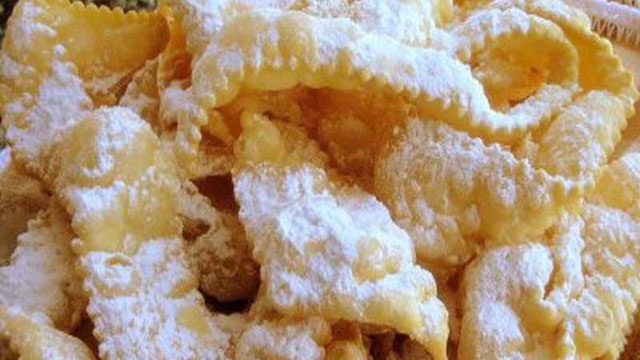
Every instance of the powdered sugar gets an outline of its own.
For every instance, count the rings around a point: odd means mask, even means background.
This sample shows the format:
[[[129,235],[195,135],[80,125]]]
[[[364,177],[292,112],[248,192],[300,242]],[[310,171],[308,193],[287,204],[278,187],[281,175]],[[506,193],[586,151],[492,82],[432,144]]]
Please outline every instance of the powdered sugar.
[[[130,257],[122,255],[99,252],[90,253],[82,259],[83,269],[87,272],[85,288],[89,293],[92,300],[87,310],[96,321],[96,334],[102,342],[100,346],[100,356],[111,359],[120,358],[187,358],[220,359],[225,357],[224,353],[229,340],[228,336],[220,331],[206,310],[200,314],[207,325],[207,333],[201,334],[181,324],[180,314],[183,309],[195,306],[205,309],[202,298],[194,288],[184,293],[180,289],[190,289],[187,284],[195,282],[187,268],[181,240],[177,239],[156,239],[142,244],[136,254]]]
[[[89,188],[73,186],[65,188],[64,193],[65,198],[69,200],[74,206],[73,210],[75,221],[83,221],[100,214],[107,214],[120,206],[120,202],[127,190],[126,184],[119,181],[114,183],[109,187],[97,187]]]
[[[272,321],[256,322],[249,324],[238,341],[235,355],[237,359],[267,358],[272,359],[301,359],[318,360],[326,358],[323,346],[329,342],[331,336],[329,324],[323,318],[311,317],[300,321],[293,321],[289,323],[282,321],[278,322]]]
[[[127,108],[119,107],[111,107],[107,108],[99,108],[93,112],[92,117],[95,124],[95,134],[93,134],[95,141],[91,150],[95,155],[92,160],[93,166],[84,166],[75,170],[80,172],[88,178],[99,178],[115,171],[116,157],[127,149],[131,149],[136,137],[143,129],[148,128],[147,124],[136,121],[138,118],[132,111]]]
[[[72,330],[79,322],[84,303],[80,293],[80,280],[75,273],[75,258],[71,251],[71,240],[74,235],[61,208],[52,203],[49,209],[41,211],[37,219],[30,222],[28,231],[18,237],[17,247],[11,258],[10,264],[0,269],[0,305],[10,307],[18,307],[25,313],[42,319],[49,324],[65,330]]]
[[[37,169],[44,166],[44,164],[38,164],[43,154],[50,150],[52,146],[62,139],[62,135],[86,115],[88,110],[91,106],[91,101],[84,91],[82,83],[76,75],[71,64],[54,61],[51,65],[51,74],[41,82],[35,100],[35,105],[30,108],[23,108],[24,104],[19,101],[23,98],[18,97],[17,102],[6,105],[4,115],[11,124],[13,117],[25,116],[29,125],[25,128],[9,126],[7,130],[7,138],[17,147],[21,149],[21,154],[26,154],[29,158],[30,165]]]
[[[525,358],[547,358],[563,354],[572,358],[595,358],[603,356],[617,357],[621,349],[640,295],[640,288],[636,269],[640,261],[640,218],[625,212],[626,208],[606,197],[606,189],[611,186],[617,187],[616,178],[629,181],[630,177],[616,177],[610,173],[626,172],[639,163],[640,153],[630,153],[604,170],[603,180],[606,184],[604,195],[598,190],[585,206],[583,215],[564,214],[549,234],[550,238],[537,239],[541,244],[502,247],[488,251],[467,268],[464,281],[465,307],[459,351],[459,357],[474,359],[516,357]]]
[[[407,234],[393,223],[387,210],[374,198],[361,190],[330,179],[318,163],[304,161],[322,156],[300,157],[294,146],[282,163],[262,163],[249,168],[240,167],[234,171],[234,192],[241,207],[240,218],[254,247],[254,256],[260,264],[264,297],[260,299],[264,304],[290,316],[321,316],[336,320],[341,319],[388,326],[411,336],[427,348],[435,358],[444,358],[446,339],[448,333],[446,311],[435,295],[435,284],[431,275],[414,264],[415,257],[410,239]],[[307,140],[308,145],[302,148],[313,149],[315,143]],[[387,313],[396,314],[388,318]],[[282,141],[290,141],[285,136]]]

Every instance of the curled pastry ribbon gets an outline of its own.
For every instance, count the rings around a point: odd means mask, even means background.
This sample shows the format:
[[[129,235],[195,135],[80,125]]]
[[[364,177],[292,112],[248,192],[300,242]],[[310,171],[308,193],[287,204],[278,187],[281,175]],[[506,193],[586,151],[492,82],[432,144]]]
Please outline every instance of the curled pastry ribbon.
[[[625,104],[625,113],[627,118],[635,112],[633,106],[639,95],[634,83],[632,74],[623,67],[621,61],[614,53],[611,43],[591,30],[591,24],[589,18],[581,11],[559,0],[494,0],[487,2],[478,2],[478,6],[505,10],[516,7],[525,11],[556,23],[562,30],[567,39],[574,45],[578,54],[579,62],[579,85],[584,91],[597,90],[604,90],[621,99]]]
[[[100,342],[100,356],[107,359],[132,358],[222,358],[228,338],[215,325],[189,271],[180,234],[180,225],[175,204],[179,183],[171,157],[162,151],[158,139],[147,124],[130,110],[118,107],[94,109],[101,99],[90,97],[86,90],[91,81],[84,76],[106,73],[128,73],[143,65],[147,59],[158,55],[163,44],[150,39],[166,37],[153,25],[165,23],[156,13],[126,13],[59,0],[34,0],[19,2],[9,26],[0,59],[0,83],[3,121],[17,158],[42,179],[48,188],[57,195],[72,218],[72,227],[79,238],[72,247],[79,257],[85,290],[89,299],[87,312],[95,325],[94,333]],[[109,56],[114,49],[126,49],[123,60]],[[129,314],[145,321],[136,321],[122,314]],[[94,47],[85,49],[85,41]]]
[[[597,176],[618,142],[638,96],[629,73],[622,68],[608,41],[601,39],[590,30],[588,20],[561,2],[547,1],[513,1],[486,2],[481,9],[473,11],[462,24],[449,30],[451,34],[468,39],[466,43],[455,42],[448,51],[457,54],[462,60],[473,59],[474,49],[486,49],[487,39],[516,35],[520,32],[515,25],[528,23],[517,19],[529,19],[538,25],[527,25],[527,30],[542,26],[557,38],[567,38],[562,43],[566,46],[568,41],[577,54],[578,70],[561,60],[553,78],[574,81],[580,86],[576,94],[568,94],[563,98],[567,105],[551,113],[549,123],[532,132],[526,141],[534,150],[518,153],[513,168],[528,169],[523,172],[506,173],[499,181],[509,179],[515,187],[503,187],[508,194],[512,189],[525,188],[538,189],[539,194],[529,198],[534,191],[514,191],[515,197],[501,198],[498,180],[482,183],[482,174],[497,164],[508,167],[512,161],[508,159],[518,148],[495,148],[485,136],[471,137],[468,130],[464,133],[455,133],[453,129],[440,130],[456,140],[448,143],[460,148],[459,156],[452,151],[438,152],[424,150],[428,145],[436,149],[442,141],[405,141],[403,146],[392,145],[378,163],[376,172],[379,195],[393,211],[395,218],[411,232],[416,243],[419,257],[430,263],[454,254],[447,265],[464,262],[475,250],[474,236],[479,233],[486,246],[517,243],[531,236],[537,236],[555,222],[564,209],[573,209],[594,186]],[[460,173],[462,159],[473,159],[475,165],[480,164],[477,153],[464,152],[464,143],[477,144],[482,153],[491,153],[490,149],[501,149],[487,158],[502,156],[500,162],[467,169],[470,189],[477,188],[461,201],[454,198],[461,186],[444,196],[445,200],[441,202],[438,197],[447,186],[446,178]],[[425,226],[441,231],[449,229],[448,246],[434,246],[424,230]],[[452,215],[446,208],[458,203],[466,204],[472,216]],[[441,219],[439,224],[433,225],[429,216],[424,216],[426,203]],[[412,146],[423,150],[403,162],[401,154]],[[412,171],[417,175],[407,177],[405,189],[402,179],[394,179],[388,174],[405,173]],[[488,34],[464,34],[475,27],[486,28]],[[409,193],[423,201],[414,210]],[[423,183],[420,195],[415,193],[416,183]],[[441,173],[433,175],[427,169],[441,169]],[[521,177],[528,173],[540,175],[532,178]],[[474,194],[483,194],[481,199],[473,200]],[[396,184],[401,186],[385,187],[384,183]],[[515,7],[536,15],[526,15]],[[433,125],[429,125],[429,133],[435,133]],[[496,168],[492,168],[491,174],[497,174]],[[550,54],[555,50],[544,50]],[[433,166],[434,162],[443,166]]]
[[[585,181],[586,188],[593,187],[598,169],[606,160],[620,139],[622,130],[626,127],[626,119],[635,114],[634,104],[640,95],[634,83],[632,74],[623,67],[621,61],[614,53],[610,42],[591,30],[589,20],[584,13],[558,0],[543,1],[539,0],[498,0],[487,4],[488,7],[504,9],[516,7],[556,23],[576,49],[579,60],[579,84],[583,94],[575,98],[572,104],[577,111],[569,111],[565,116],[561,113],[540,138],[540,151],[533,160],[535,165],[551,173]],[[598,146],[592,147],[593,139]],[[592,163],[584,159],[591,159]]]
[[[513,101],[520,103],[505,111],[508,113],[519,112],[537,113],[538,123],[530,125],[529,130],[540,126],[547,121],[563,106],[569,102],[578,89],[578,55],[571,42],[567,40],[560,28],[551,21],[526,13],[519,9],[491,9],[476,11],[459,24],[447,30],[452,39],[435,45],[443,48],[463,62],[471,65],[475,75],[478,67],[489,74],[480,78],[493,104],[505,102],[507,107]],[[502,140],[489,137],[485,140]]]
[[[189,14],[201,14],[183,22],[190,50],[194,55],[191,92],[192,103],[185,105],[179,118],[176,142],[181,160],[188,162],[194,160],[201,137],[200,127],[211,121],[220,121],[209,117],[210,110],[230,103],[243,89],[264,90],[286,90],[300,84],[314,88],[326,87],[345,90],[365,88],[396,93],[415,106],[420,115],[439,120],[483,137],[506,141],[519,137],[549,115],[546,108],[550,103],[549,98],[561,94],[566,98],[567,94],[558,90],[558,85],[567,86],[575,75],[570,72],[561,76],[562,84],[545,87],[529,101],[515,106],[505,114],[492,109],[482,86],[467,66],[443,51],[430,48],[411,47],[386,36],[366,32],[352,21],[345,19],[323,19],[295,11],[283,11],[272,9],[249,10],[231,15],[222,8],[216,17],[213,10],[204,14],[185,2],[178,2],[177,8]],[[566,53],[561,57],[566,65],[575,60],[575,55],[562,39],[552,37]],[[212,26],[195,25],[193,19],[199,19]],[[214,135],[226,140],[226,132],[222,130]],[[225,127],[221,124],[213,129]]]

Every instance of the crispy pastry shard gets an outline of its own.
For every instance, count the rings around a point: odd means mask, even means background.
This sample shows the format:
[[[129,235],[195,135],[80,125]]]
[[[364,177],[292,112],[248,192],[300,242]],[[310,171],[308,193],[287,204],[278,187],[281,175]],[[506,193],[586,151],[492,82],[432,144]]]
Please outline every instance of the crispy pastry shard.
[[[72,218],[72,225],[79,238],[74,248],[80,257],[89,303],[88,312],[94,323],[102,357],[109,359],[126,358],[222,358],[228,339],[214,324],[187,266],[180,230],[176,201],[179,184],[170,157],[160,149],[159,141],[148,126],[131,111],[123,108],[103,108],[92,113],[92,102],[78,73],[83,74],[82,62],[66,56],[74,38],[61,27],[79,5],[58,6],[63,1],[21,1],[7,35],[8,46],[3,49],[2,84],[11,90],[12,100],[3,107],[3,114],[9,137],[19,158],[42,177],[48,187],[60,197]],[[125,46],[140,49],[136,21],[153,15],[119,15],[115,18],[132,22],[121,29],[133,30],[129,37],[119,34],[134,42]],[[96,34],[94,41],[113,34],[107,26],[96,29],[76,29],[78,34]],[[102,51],[85,55],[97,61]],[[14,50],[17,45],[25,47],[26,54]],[[136,59],[142,65],[147,54]],[[111,13],[100,9],[107,20]],[[62,20],[53,23],[48,15]],[[141,26],[145,32],[150,30],[148,24]],[[158,276],[166,280],[157,282]]]
[[[319,119],[317,133],[320,142],[331,156],[341,171],[365,177],[364,183],[370,182],[368,178],[373,176],[374,161],[380,151],[389,140],[395,128],[400,125],[415,112],[412,105],[396,95],[367,90],[341,91],[326,88],[309,91],[318,108],[313,111],[306,109],[305,116]],[[499,39],[519,36],[527,29],[527,15],[518,10],[514,15],[509,12],[494,11],[485,16],[479,17],[478,21],[489,27],[492,23],[504,18],[515,23],[510,26],[498,27],[494,34],[486,35],[479,35],[477,40],[465,45],[467,51],[479,51],[485,44],[495,37]],[[526,111],[539,111],[546,121],[550,121],[558,112],[572,100],[573,91],[556,85],[547,84],[536,96],[540,99],[544,96],[550,104],[538,109],[530,109]],[[576,81],[576,61],[573,61],[574,68],[559,70],[552,76],[556,81],[570,84]],[[506,84],[495,84],[510,95],[516,93],[513,88],[505,88]],[[548,30],[549,22],[542,19],[536,19],[543,22],[544,26],[535,22],[531,27],[542,26],[543,30]],[[561,56],[558,52],[550,51],[546,62]],[[568,46],[569,59],[575,58],[575,50],[572,57],[572,45],[565,41],[564,46]],[[551,32],[557,36],[560,31],[557,27],[552,27]],[[541,71],[546,67],[557,68],[546,63]],[[539,41],[546,38],[541,34]],[[492,57],[485,60],[492,63]]]
[[[554,257],[549,248],[541,244],[533,244],[492,249],[483,254],[468,267],[465,274],[463,315],[461,337],[458,351],[461,358],[470,359],[500,359],[518,354],[526,359],[525,342],[532,342],[531,355],[538,354],[546,358],[557,358],[553,331],[558,325],[561,315],[553,302],[546,299],[545,285],[553,282]],[[566,242],[558,247],[558,260],[575,261],[583,245],[579,238],[580,227],[577,227],[578,236],[567,232],[560,238]],[[533,332],[540,332],[539,340],[534,338]],[[564,253],[565,259],[560,258]]]
[[[61,150],[56,187],[66,202],[73,219],[73,225],[80,238],[76,247],[81,257],[82,268],[85,274],[85,288],[89,293],[88,313],[94,321],[96,335],[100,342],[100,355],[108,359],[125,358],[223,358],[229,336],[218,329],[196,289],[197,284],[189,271],[182,241],[179,236],[179,225],[176,198],[179,184],[169,157],[161,149],[158,141],[149,126],[126,108],[104,108],[95,111],[86,119],[80,122],[67,136],[67,146]]]
[[[174,166],[160,150],[158,140],[145,123],[132,112],[122,108],[102,109],[92,113],[92,101],[85,93],[86,69],[81,61],[103,59],[100,51],[82,55],[80,61],[69,48],[78,35],[92,35],[91,42],[99,43],[102,50],[109,37],[115,33],[126,39],[118,45],[143,51],[123,62],[114,61],[108,65],[142,64],[150,53],[144,50],[149,43],[136,34],[157,31],[147,22],[156,15],[125,15],[52,0],[21,2],[7,34],[3,51],[2,84],[11,90],[11,102],[4,105],[3,114],[15,151],[62,199],[73,220],[73,228],[80,238],[75,249],[79,253],[85,278],[85,289],[89,294],[89,314],[94,322],[102,356],[109,359],[126,357],[161,358],[209,358],[222,357],[227,339],[212,322],[188,270],[181,240],[175,200],[178,188]],[[94,23],[72,22],[72,15],[77,8],[90,12],[95,11],[98,18]],[[95,24],[112,21],[124,32],[110,32],[108,27],[90,28]],[[122,317],[123,312],[132,315],[137,312],[137,318]],[[168,281],[158,283],[155,279],[160,276]],[[25,46],[25,52],[17,51],[16,46]]]
[[[423,120],[414,119],[409,121],[387,148],[376,165],[375,182],[377,195],[387,204],[398,223],[410,232],[415,243],[419,258],[432,266],[448,266],[465,263],[481,244],[477,240],[479,236],[484,236],[487,242],[512,241],[530,230],[548,227],[561,210],[561,206],[571,199],[577,200],[576,185],[533,168],[529,162],[516,159],[512,154],[498,145],[486,145],[480,140],[452,129],[445,124]]]
[[[119,101],[119,105],[129,108],[151,125],[155,132],[167,146],[173,146],[174,130],[167,129],[171,126],[162,120],[160,105],[172,100],[167,97],[161,99],[160,90],[158,84],[160,80],[158,72],[158,64],[160,59],[155,59],[148,62],[134,75],[125,92]],[[200,178],[219,175],[228,174],[232,166],[233,158],[230,148],[223,144],[213,144],[205,143],[198,151],[197,160],[192,172],[192,178]],[[171,93],[170,89],[163,94]]]
[[[346,19],[327,19],[310,16],[300,12],[270,9],[248,10],[232,16],[215,7],[201,9],[184,1],[179,3],[191,17],[186,16],[183,24],[187,31],[187,37],[195,55],[192,76],[192,86],[188,91],[185,104],[179,118],[177,140],[180,154],[184,161],[192,161],[201,138],[200,127],[213,121],[221,132],[213,134],[225,140],[228,132],[215,118],[209,119],[208,111],[229,103],[243,90],[285,90],[300,84],[313,88],[358,89],[365,87],[379,91],[397,93],[416,106],[418,113],[448,122],[458,127],[492,138],[506,140],[519,137],[526,130],[539,124],[547,114],[539,109],[549,103],[548,96],[534,97],[532,101],[514,106],[506,113],[495,112],[491,107],[480,83],[466,66],[442,52],[428,48],[411,47],[387,37],[365,32],[356,24]],[[194,19],[203,19],[203,24],[195,23]],[[266,33],[273,34],[267,39],[261,35]]]
[[[243,117],[243,134],[236,146],[236,157],[240,160],[234,172],[234,191],[241,207],[240,216],[254,249],[254,256],[261,266],[262,285],[264,293],[260,301],[287,316],[321,316],[328,319],[354,321],[391,327],[417,340],[437,359],[446,358],[447,316],[445,308],[436,297],[435,281],[429,273],[415,265],[413,247],[407,234],[393,223],[386,209],[374,198],[356,187],[349,186],[331,178],[323,168],[323,156],[315,144],[309,141],[300,129],[274,126],[266,118],[248,114]]]
[[[0,154],[0,251],[0,336],[0,358],[55,359],[93,359],[91,352],[79,341],[58,330],[71,331],[78,323],[86,302],[81,292],[81,282],[75,271],[75,257],[71,251],[71,240],[73,236],[64,211],[49,198],[40,182],[29,176],[11,157],[11,151],[8,146]]]
[[[593,91],[575,101],[555,118],[537,142],[540,148],[532,160],[515,158],[508,150],[498,145],[489,145],[462,132],[458,132],[443,124],[430,121],[410,120],[389,144],[377,162],[375,174],[376,192],[389,207],[396,220],[411,234],[416,246],[419,258],[432,266],[443,267],[462,264],[482,246],[480,239],[484,239],[484,246],[521,242],[530,236],[538,236],[551,225],[562,211],[575,205],[585,191],[593,186],[597,173],[619,139],[625,120],[624,102],[606,92]],[[407,174],[401,177],[395,174]]]
[[[174,17],[172,8],[161,6],[159,11],[163,15],[169,30],[169,38],[165,48],[158,56],[158,63],[157,84],[158,88],[161,93],[173,83],[178,83],[187,87],[191,74],[191,67],[192,55],[187,51],[186,36],[182,30],[181,25]]]
[[[532,160],[535,166],[545,170],[549,173],[562,176],[566,178],[594,182],[594,176],[607,159],[613,153],[615,145],[620,141],[622,131],[625,127],[627,114],[625,100],[604,91],[591,91],[576,100],[562,111],[553,121],[537,142],[539,149]]]
[[[589,18],[580,10],[571,6],[560,0],[496,0],[488,2],[480,1],[475,4],[492,8],[508,9],[516,7],[554,22],[562,29],[565,35],[577,50],[579,61],[579,85],[585,90],[605,90],[616,95],[625,102],[626,117],[631,116],[634,110],[633,105],[638,98],[638,91],[634,85],[632,74],[623,67],[621,61],[614,53],[611,43],[591,30]]]
[[[144,64],[146,60],[156,56],[164,46],[167,31],[163,18],[159,14],[129,12],[125,14],[120,10],[111,10],[64,0],[25,0],[18,3],[10,20],[0,55],[0,108],[9,141],[15,146],[16,156],[27,164],[30,170],[44,176],[47,171],[39,163],[51,145],[60,139],[60,133],[74,123],[68,114],[81,114],[91,108],[92,100],[96,103],[113,103],[116,90],[121,79],[128,76]]]
[[[95,358],[91,351],[82,341],[39,321],[32,318],[15,308],[8,308],[0,304],[0,357],[8,356],[7,360],[14,358],[34,360],[94,360]],[[6,344],[7,350],[1,347]],[[3,344],[5,337],[7,342]]]
[[[63,59],[75,64],[79,75],[84,81],[88,93],[98,102],[113,102],[115,98],[108,99],[110,95],[114,96],[123,91],[121,80],[143,65],[145,60],[157,55],[166,41],[167,30],[162,17],[154,13],[137,13],[132,11],[125,14],[121,9],[111,10],[105,7],[98,8],[94,5],[85,6],[80,2],[70,2],[66,0],[23,0],[16,6],[3,43],[3,50],[9,57],[23,65],[28,79],[36,73],[42,75],[46,74],[51,63],[52,51],[61,51]],[[19,83],[29,89],[20,89],[34,94],[34,89],[30,87],[36,83],[21,79]],[[57,44],[63,45],[65,48],[52,48]]]
[[[18,237],[17,245],[8,265],[0,268],[0,306],[18,308],[27,315],[66,331],[72,330],[80,321],[81,313],[84,309],[85,301],[81,293],[81,282],[75,272],[75,258],[71,249],[71,241],[74,236],[63,209],[53,203],[48,209],[41,211],[36,219],[29,222],[27,231]]]
[[[640,297],[640,281],[637,270],[640,262],[640,218],[638,214],[638,190],[640,186],[640,153],[628,153],[606,168],[595,192],[588,199],[581,216],[565,215],[555,226],[549,238],[538,244],[502,247],[490,250],[472,263],[465,273],[464,314],[459,352],[460,358],[479,359],[538,356],[554,358],[616,358],[623,349],[625,336],[629,332]],[[630,189],[629,193],[617,192],[621,188]]]
[[[75,269],[75,257],[71,249],[71,241],[74,236],[64,210],[51,201],[50,205],[39,213],[37,218],[29,222],[27,231],[18,237],[16,247],[7,265],[0,268],[0,347],[7,346],[13,354],[21,358],[38,360],[53,359],[93,359],[92,353],[82,342],[64,333],[73,330],[80,321],[86,302],[81,290],[81,280]]]
[[[571,42],[567,40],[560,27],[546,19],[526,13],[519,9],[500,10],[496,9],[483,9],[475,12],[458,24],[452,25],[447,34],[454,39],[439,45],[472,67],[473,73],[482,83],[489,99],[494,107],[507,110],[511,105],[521,102],[537,103],[546,102],[546,106],[540,105],[539,111],[547,111],[544,120],[549,120],[551,116],[570,100],[577,87],[579,62],[577,53]]]

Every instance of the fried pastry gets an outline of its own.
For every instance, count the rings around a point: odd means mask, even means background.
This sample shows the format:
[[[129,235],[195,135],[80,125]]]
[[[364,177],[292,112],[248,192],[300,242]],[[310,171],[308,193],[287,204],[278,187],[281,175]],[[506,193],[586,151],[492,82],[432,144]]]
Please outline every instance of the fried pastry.
[[[316,145],[308,140],[301,129],[289,128],[282,131],[263,117],[248,113],[243,118],[243,134],[236,147],[236,157],[240,162],[234,170],[234,190],[240,206],[240,219],[244,224],[257,261],[261,266],[261,273],[263,293],[257,300],[288,316],[320,316],[335,320],[354,321],[391,327],[414,338],[437,359],[446,358],[447,315],[443,305],[436,297],[435,281],[429,273],[415,265],[413,246],[407,234],[393,223],[386,209],[374,198],[356,187],[333,181],[322,165],[323,157]]]
[[[631,152],[606,167],[593,195],[589,196],[581,215],[565,214],[555,226],[549,238],[534,244],[501,247],[488,251],[470,265],[465,272],[464,289],[465,294],[459,354],[460,358],[479,359],[537,356],[552,358],[580,358],[617,357],[623,348],[640,296],[636,269],[640,252],[637,191],[640,185],[640,153]],[[628,193],[620,192],[623,187]]]

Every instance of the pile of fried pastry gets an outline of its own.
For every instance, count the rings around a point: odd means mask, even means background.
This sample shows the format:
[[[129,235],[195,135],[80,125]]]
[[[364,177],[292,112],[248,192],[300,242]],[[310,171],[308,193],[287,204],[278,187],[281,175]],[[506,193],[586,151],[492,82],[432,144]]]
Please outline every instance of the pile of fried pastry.
[[[591,31],[587,15],[559,0],[327,0],[161,0],[155,12],[129,12],[62,0],[20,0],[9,21],[0,53],[0,113],[9,145],[0,154],[0,359],[370,359],[374,360],[461,359],[606,359],[618,357],[632,328],[640,295],[640,133],[631,120],[639,93],[608,41]]]

